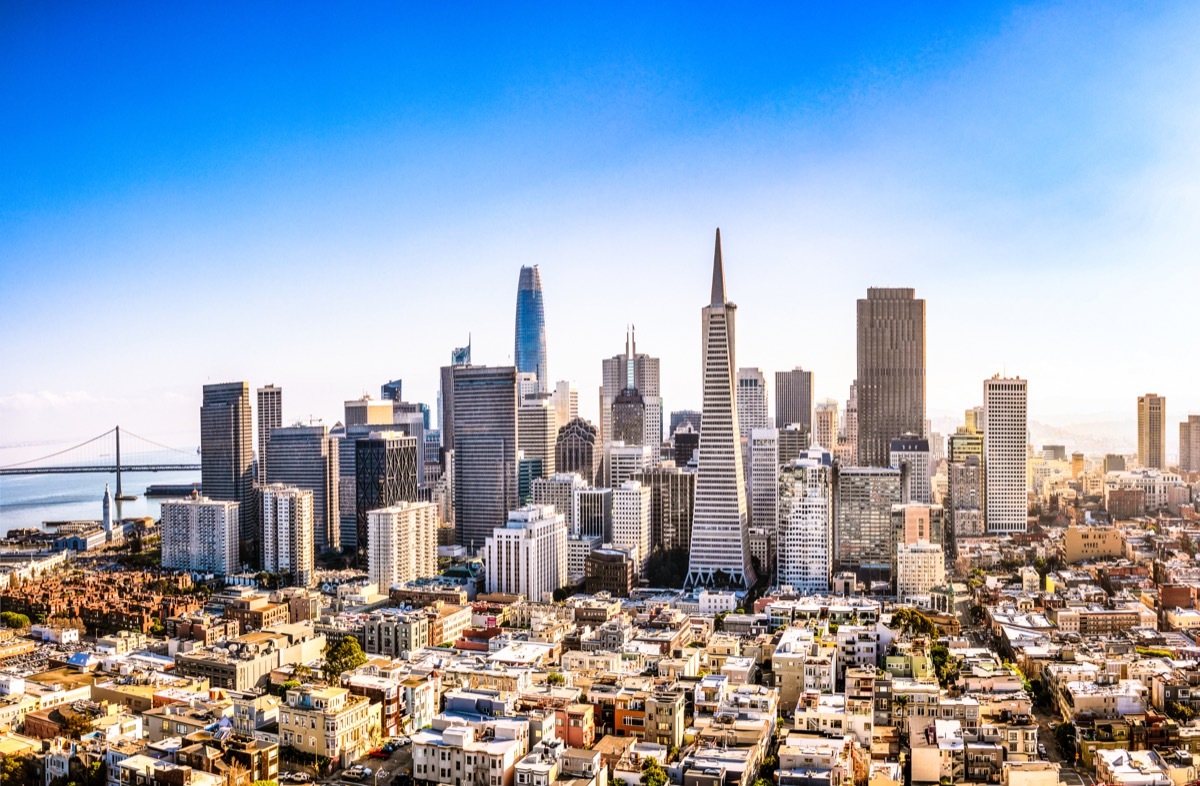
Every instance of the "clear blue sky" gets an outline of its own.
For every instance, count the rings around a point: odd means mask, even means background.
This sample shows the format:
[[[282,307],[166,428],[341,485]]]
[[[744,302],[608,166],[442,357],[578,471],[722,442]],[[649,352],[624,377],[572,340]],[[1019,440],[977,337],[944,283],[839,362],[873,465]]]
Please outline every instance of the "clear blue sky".
[[[640,348],[662,357],[667,409],[699,404],[699,309],[706,299],[713,227],[722,226],[730,297],[740,304],[738,362],[772,371],[799,364],[815,370],[819,395],[844,399],[854,372],[854,301],[871,285],[914,286],[928,301],[929,411],[936,418],[979,403],[982,379],[1000,370],[1030,378],[1031,420],[1060,424],[1131,421],[1138,392],[1166,394],[1170,424],[1200,407],[1196,355],[1200,9],[1181,2],[1136,9],[1096,3],[1017,4],[925,4],[629,5],[325,5],[3,4],[0,13],[0,443],[89,436],[119,422],[131,431],[184,444],[196,441],[201,384],[238,379],[284,386],[286,417],[341,418],[341,402],[401,376],[409,399],[434,402],[438,366],[472,333],[477,363],[509,363],[518,267],[538,263],[545,283],[551,375],[578,383],[584,415],[595,416],[601,357],[621,351],[625,323],[637,324]]]

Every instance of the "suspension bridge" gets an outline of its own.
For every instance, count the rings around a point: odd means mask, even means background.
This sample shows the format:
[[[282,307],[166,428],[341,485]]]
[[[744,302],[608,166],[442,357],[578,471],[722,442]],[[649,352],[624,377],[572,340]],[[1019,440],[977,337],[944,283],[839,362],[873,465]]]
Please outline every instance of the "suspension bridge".
[[[108,431],[78,444],[44,456],[0,467],[0,476],[26,475],[103,473],[116,473],[116,496],[123,499],[122,472],[166,472],[199,471],[201,466],[196,455],[185,450],[168,446],[127,431],[123,433],[119,425]],[[122,436],[126,439],[126,462],[122,461]],[[192,461],[183,463],[181,456],[188,456]],[[165,454],[167,460],[147,461],[155,457],[162,459]]]

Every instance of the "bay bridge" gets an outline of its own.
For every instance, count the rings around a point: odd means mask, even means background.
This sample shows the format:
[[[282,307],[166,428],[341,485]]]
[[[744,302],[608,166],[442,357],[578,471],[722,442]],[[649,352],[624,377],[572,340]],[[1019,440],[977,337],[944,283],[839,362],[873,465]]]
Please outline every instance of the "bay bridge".
[[[73,446],[36,458],[0,467],[0,476],[95,473],[116,475],[116,497],[123,498],[122,472],[169,472],[198,471],[202,468],[197,456],[189,451],[165,445],[127,431],[123,433],[119,425],[104,433]],[[126,463],[122,461],[122,436],[126,438]],[[150,457],[162,457],[165,452],[169,460],[149,462]],[[191,461],[181,461],[184,456],[190,457]]]

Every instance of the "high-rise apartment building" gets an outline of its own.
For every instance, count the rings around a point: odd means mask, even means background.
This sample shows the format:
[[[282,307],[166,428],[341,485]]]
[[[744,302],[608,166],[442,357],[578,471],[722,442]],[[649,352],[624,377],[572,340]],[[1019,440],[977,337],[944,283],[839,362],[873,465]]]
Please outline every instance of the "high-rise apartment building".
[[[1026,532],[1027,526],[1028,500],[1027,399],[1027,380],[997,376],[984,381],[983,392],[984,435],[983,460],[985,507],[985,525],[988,533]]]
[[[613,490],[613,527],[612,542],[614,546],[628,551],[638,573],[643,573],[651,548],[652,489],[635,480],[629,480]]]
[[[578,473],[590,484],[599,482],[603,456],[603,444],[600,440],[598,428],[582,418],[576,417],[559,429],[555,446],[555,469],[559,472]]]
[[[518,286],[515,323],[514,360],[517,372],[536,374],[539,392],[547,392],[550,381],[547,365],[546,332],[541,276],[537,265],[521,268]]]
[[[215,500],[193,494],[193,498],[167,501],[161,504],[160,521],[162,545],[161,562],[164,569],[186,571],[205,574],[230,575],[239,572],[239,503],[235,501]]]
[[[360,568],[367,566],[370,553],[370,511],[389,508],[403,502],[415,502],[419,495],[417,438],[392,431],[378,431],[356,440],[353,445],[355,453],[355,534],[354,545],[357,563]]]
[[[273,429],[282,426],[282,389],[273,385],[267,385],[257,389],[257,435],[258,439],[257,460],[257,479],[260,485],[266,483],[270,434]]]
[[[467,366],[453,368],[455,517],[458,542],[472,552],[478,550],[496,527],[504,525],[509,511],[517,507],[517,407],[516,368]]]
[[[716,236],[710,304],[702,309],[703,404],[696,497],[687,582],[688,586],[707,585],[722,580],[749,588],[756,582],[749,551],[747,510],[735,394],[736,342],[735,320],[736,306],[727,300],[719,229]]]
[[[911,288],[869,288],[866,298],[857,301],[857,425],[858,463],[864,466],[882,467],[886,465],[891,440],[907,433],[925,437],[926,379],[925,328],[926,318],[925,300],[916,298]]]
[[[486,590],[493,593],[519,594],[534,602],[548,601],[555,591],[567,583],[567,533],[563,516],[551,507],[530,505],[511,512],[504,526],[495,528],[485,541]]]
[[[270,443],[271,457],[268,469],[268,483],[280,483],[311,490],[313,494],[314,547],[319,552],[340,548],[339,488],[339,440],[332,438],[326,426],[297,426],[273,429]]]
[[[636,474],[633,479],[651,488],[651,549],[687,548],[690,544],[695,492],[696,473],[673,465],[668,462]]]
[[[366,563],[369,581],[377,584],[382,593],[394,586],[437,575],[437,558],[439,517],[436,505],[428,502],[404,502],[370,511],[367,517],[368,557]]]
[[[829,592],[833,566],[833,528],[832,457],[829,452],[817,449],[805,452],[803,456],[781,468],[779,488],[779,513],[776,543],[777,562],[776,579],[779,584],[792,586],[797,592],[808,594]]]
[[[1152,393],[1138,397],[1138,461],[1143,468],[1166,469],[1166,410],[1165,397]]]
[[[215,501],[232,501],[240,504],[236,517],[239,527],[237,558],[243,564],[257,567],[260,563],[259,544],[260,534],[257,515],[257,502],[254,490],[252,416],[248,382],[204,385],[201,412],[201,450],[202,486],[208,499]]]
[[[839,429],[838,414],[838,402],[834,399],[825,399],[814,407],[814,443],[832,454],[837,446]]]
[[[536,397],[524,400],[518,410],[518,450],[528,459],[537,459],[541,461],[541,477],[547,477],[556,473],[556,442],[558,430],[556,424],[557,415],[548,397]]]
[[[311,490],[278,484],[269,484],[261,488],[263,538],[262,543],[263,569],[269,573],[285,575],[292,586],[311,587],[315,585],[315,569],[313,495]]]
[[[1181,422],[1179,427],[1180,431],[1180,472],[1200,472],[1200,415],[1189,415],[1187,420]]]
[[[895,545],[891,519],[891,507],[902,502],[902,472],[899,468],[841,467],[834,473],[835,557],[836,572],[853,571],[861,581],[889,581]]]
[[[742,368],[737,370],[737,385],[736,400],[740,432],[741,437],[748,438],[754,429],[763,429],[769,426],[769,402],[765,376],[760,368]]]
[[[779,518],[779,476],[781,461],[780,457],[779,430],[774,428],[757,428],[749,436],[749,506],[751,526],[775,530]],[[771,566],[761,566],[767,570]]]
[[[644,406],[643,425],[643,438],[637,443],[658,447],[663,438],[662,402],[659,383],[660,375],[660,359],[637,352],[634,332],[632,326],[627,335],[627,346],[623,354],[602,360],[602,383],[600,391],[600,430],[602,441],[606,444],[615,440],[614,433],[613,406],[621,392],[628,387],[636,388]]]
[[[931,464],[929,441],[909,433],[891,441],[889,453],[889,466],[903,469],[904,485],[903,497],[905,501],[928,505],[932,503]]]
[[[797,367],[789,371],[780,371],[775,373],[775,425],[780,428],[794,423],[802,425],[807,434],[812,434],[814,398],[813,389],[814,379],[813,372]]]

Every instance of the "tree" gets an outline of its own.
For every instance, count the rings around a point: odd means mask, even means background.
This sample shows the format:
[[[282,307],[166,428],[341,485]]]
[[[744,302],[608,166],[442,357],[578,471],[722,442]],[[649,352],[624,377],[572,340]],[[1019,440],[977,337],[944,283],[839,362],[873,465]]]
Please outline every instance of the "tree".
[[[281,698],[286,698],[287,691],[293,689],[301,687],[301,683],[297,680],[291,679],[282,683],[276,688],[272,692]]]
[[[81,713],[69,711],[69,714],[64,713],[64,720],[62,728],[62,734],[77,740],[81,739],[85,735],[93,732],[93,725],[90,719]]]
[[[1168,716],[1175,720],[1185,724],[1197,717],[1195,712],[1190,706],[1177,702],[1169,702],[1166,708],[1166,712]]]
[[[666,786],[669,780],[668,776],[664,768],[660,765],[655,757],[647,757],[644,762],[641,770],[642,774],[641,781],[642,786]]]
[[[30,627],[30,618],[26,615],[10,611],[0,612],[0,623],[10,628],[21,629]]]
[[[1073,723],[1069,722],[1062,724],[1055,729],[1054,734],[1056,743],[1066,759],[1069,761],[1073,761],[1075,757],[1075,727]]]
[[[911,636],[914,635],[925,636],[931,639],[937,637],[937,627],[930,618],[918,610],[910,608],[902,608],[892,615],[890,627],[894,630],[904,632]]]
[[[0,757],[0,784],[19,784],[35,782],[35,775],[31,756],[12,755]]]
[[[681,547],[669,549],[655,549],[646,560],[645,575],[650,587],[682,587],[686,579],[688,563],[690,556],[688,549]]]
[[[314,675],[312,669],[305,664],[299,663],[294,666],[292,674],[292,679],[301,683],[311,681]]]
[[[330,643],[325,649],[325,675],[328,682],[336,684],[342,673],[354,669],[366,662],[367,658],[357,640],[354,636],[345,636],[339,641]]]
[[[560,686],[565,685],[566,681],[564,675],[558,672],[551,672],[547,678],[547,684],[554,686]]]

